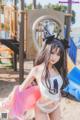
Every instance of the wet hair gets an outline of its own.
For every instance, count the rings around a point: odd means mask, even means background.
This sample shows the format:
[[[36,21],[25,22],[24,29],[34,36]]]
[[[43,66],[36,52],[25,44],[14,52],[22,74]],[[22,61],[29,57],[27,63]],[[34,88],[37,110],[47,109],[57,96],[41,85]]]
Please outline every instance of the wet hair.
[[[65,47],[62,41],[56,38],[52,38],[52,40],[51,41],[47,41],[45,42],[43,47],[42,48],[35,61],[35,65],[39,65],[43,63],[44,62],[45,63],[45,67],[43,71],[42,77],[42,79],[44,75],[44,78],[46,85],[48,88],[49,89],[51,88],[47,85],[50,85],[49,79],[50,77],[48,69],[48,64],[52,50],[54,49],[57,50],[59,48],[58,54],[60,55],[60,58],[58,62],[53,65],[54,66],[55,66],[58,71],[61,75],[63,77],[61,70],[62,71],[61,67],[62,69],[64,65],[64,55]]]

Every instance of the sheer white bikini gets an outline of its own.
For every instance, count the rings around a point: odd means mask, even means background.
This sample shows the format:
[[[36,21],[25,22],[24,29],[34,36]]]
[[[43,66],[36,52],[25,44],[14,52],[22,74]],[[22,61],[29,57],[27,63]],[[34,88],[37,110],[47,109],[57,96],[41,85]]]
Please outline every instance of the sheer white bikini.
[[[47,101],[49,102],[42,104],[42,102],[41,104],[39,100],[37,103],[37,106],[44,112],[45,112],[49,113],[53,111],[59,106],[59,102],[61,97],[60,90],[63,83],[63,81],[60,75],[56,75],[58,76],[51,77],[50,80],[51,88],[49,92],[49,89],[47,87],[45,83],[44,84],[40,81],[39,80],[39,85],[42,96],[43,96],[50,101]],[[49,109],[45,107],[49,105],[49,104],[53,104],[51,103],[56,103],[54,107]]]

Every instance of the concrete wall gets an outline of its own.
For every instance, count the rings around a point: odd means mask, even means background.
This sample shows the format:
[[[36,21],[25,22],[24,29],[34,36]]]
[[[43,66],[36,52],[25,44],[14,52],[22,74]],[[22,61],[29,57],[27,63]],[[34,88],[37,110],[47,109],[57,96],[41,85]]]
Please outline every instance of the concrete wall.
[[[25,29],[26,29],[24,34],[25,36],[25,46],[26,52],[27,60],[30,60],[35,59],[36,53],[37,55],[37,50],[36,49],[33,41],[32,30],[33,25],[36,20],[42,16],[47,16],[58,22],[58,23],[61,27],[62,30],[61,35],[63,38],[64,36],[64,14],[61,12],[55,11],[51,9],[43,9],[45,10],[41,9],[37,9],[36,11],[36,9],[34,10],[26,11],[26,15],[25,22],[26,20],[25,25]]]

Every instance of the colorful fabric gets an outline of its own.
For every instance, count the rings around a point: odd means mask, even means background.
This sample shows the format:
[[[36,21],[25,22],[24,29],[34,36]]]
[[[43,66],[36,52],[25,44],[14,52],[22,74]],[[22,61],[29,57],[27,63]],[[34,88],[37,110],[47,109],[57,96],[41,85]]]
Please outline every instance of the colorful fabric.
[[[4,104],[5,107],[10,109],[10,113],[8,114],[15,116],[20,116],[24,114],[24,112],[28,110],[33,108],[35,106],[36,102],[41,96],[38,86],[31,86],[22,91],[19,90],[19,86],[17,86],[13,89],[15,89],[14,96],[12,101],[10,101],[10,104],[9,104],[5,102],[7,104]]]

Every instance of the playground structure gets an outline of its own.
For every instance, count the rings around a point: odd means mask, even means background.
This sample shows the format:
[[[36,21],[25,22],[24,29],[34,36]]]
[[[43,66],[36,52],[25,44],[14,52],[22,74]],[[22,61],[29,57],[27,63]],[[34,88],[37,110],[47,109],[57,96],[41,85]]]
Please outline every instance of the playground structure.
[[[0,37],[0,42],[8,47],[14,51],[14,55],[15,63],[16,64],[16,55],[19,54],[19,41],[17,35],[18,37],[18,32],[19,16],[19,15],[21,11],[24,15],[24,50],[26,54],[26,59],[29,60],[34,60],[36,55],[43,43],[43,38],[45,37],[45,33],[46,35],[53,34],[57,36],[59,32],[60,33],[59,36],[60,38],[64,38],[64,24],[65,14],[61,12],[56,11],[51,9],[43,9],[35,10],[37,9],[32,10],[20,11],[16,10],[14,6],[4,6],[4,31],[9,32],[9,39],[5,40],[1,38]],[[70,59],[67,59],[68,61],[69,71],[74,65],[74,64]],[[1,23],[1,15],[0,18],[0,31],[3,30]],[[54,28],[50,31],[51,28],[49,28],[50,26]],[[69,56],[67,57],[69,58]],[[16,65],[14,66],[16,67]]]
[[[16,26],[17,22],[16,24],[17,19],[16,15],[17,17],[17,12],[15,12],[15,8],[12,6],[4,6],[3,13],[4,14],[0,14],[0,34],[1,32],[0,37],[0,39],[1,47],[3,43],[8,50],[9,48],[8,52],[11,53],[12,56],[14,60],[13,59],[14,62],[13,67],[14,65],[14,70],[18,69],[17,68],[16,63],[17,65],[16,60],[16,55],[19,54],[19,42],[15,39],[17,39],[17,32],[16,34],[17,30],[16,31],[17,27]],[[4,60],[9,60],[9,57],[4,57],[0,56],[0,57],[2,60],[6,59]],[[5,50],[4,50],[5,48],[2,50],[1,48],[0,50],[1,55]],[[4,37],[2,36],[1,35],[3,31],[4,33]],[[1,20],[2,16],[4,19]],[[16,20],[15,18],[16,16]]]
[[[27,58],[30,59],[34,59],[38,50],[40,50],[40,46],[41,48],[43,41],[44,36],[45,38],[45,34],[47,35],[47,34],[52,34],[56,33],[55,34],[61,30],[61,32],[60,37],[64,37],[64,14],[61,12],[56,11],[49,9],[41,9],[39,10],[32,10],[27,12],[27,34],[28,32],[27,37],[27,45],[26,43],[27,47],[26,46],[27,50]],[[50,32],[50,30],[48,30],[50,26],[51,23],[52,30],[51,33]],[[44,33],[46,32],[48,33]]]
[[[1,23],[1,13],[0,16],[0,31],[4,30],[5,32],[9,32],[9,37],[15,37],[16,35],[16,30],[15,26],[16,22],[14,18],[15,18],[15,11],[14,13],[15,8],[12,6],[4,6],[4,12],[3,10],[4,19],[4,23]],[[2,27],[2,25],[3,25],[3,26]]]
[[[58,32],[61,28],[61,37],[63,37],[64,29],[64,14],[62,12],[58,12],[53,10],[45,9],[47,10],[36,10],[24,11],[24,50],[26,53],[26,55],[28,60],[33,60],[35,58],[37,51],[40,46],[37,44],[42,44],[42,40],[44,29],[45,26],[42,25],[43,29],[43,30],[39,30],[42,29],[40,26],[40,22],[44,22],[43,24],[46,24],[47,26],[46,22],[51,20],[51,22],[54,22],[55,26],[57,23],[56,29],[58,29],[58,31],[55,32]],[[18,23],[19,25],[18,20],[19,12],[12,6],[4,6],[4,31],[9,32],[9,37],[13,39],[16,39],[18,41],[17,37],[18,31],[17,32],[18,28]],[[37,39],[36,41],[36,36],[33,35],[35,34],[37,35]],[[1,19],[0,22],[1,24]],[[1,31],[1,26],[0,29]],[[15,18],[16,16],[16,20]],[[41,39],[40,37],[41,35]],[[59,26],[59,29],[58,28]],[[53,31],[54,33],[54,30]]]
[[[14,55],[13,51],[3,44],[0,44],[0,68],[3,67],[12,67],[13,66],[13,62],[12,57],[13,59],[13,53]]]
[[[69,43],[70,47],[68,51],[69,55],[73,62],[73,63],[79,67],[80,67],[80,59],[79,55],[80,51],[80,41],[78,37],[78,40],[74,40],[74,38],[70,37]]]

